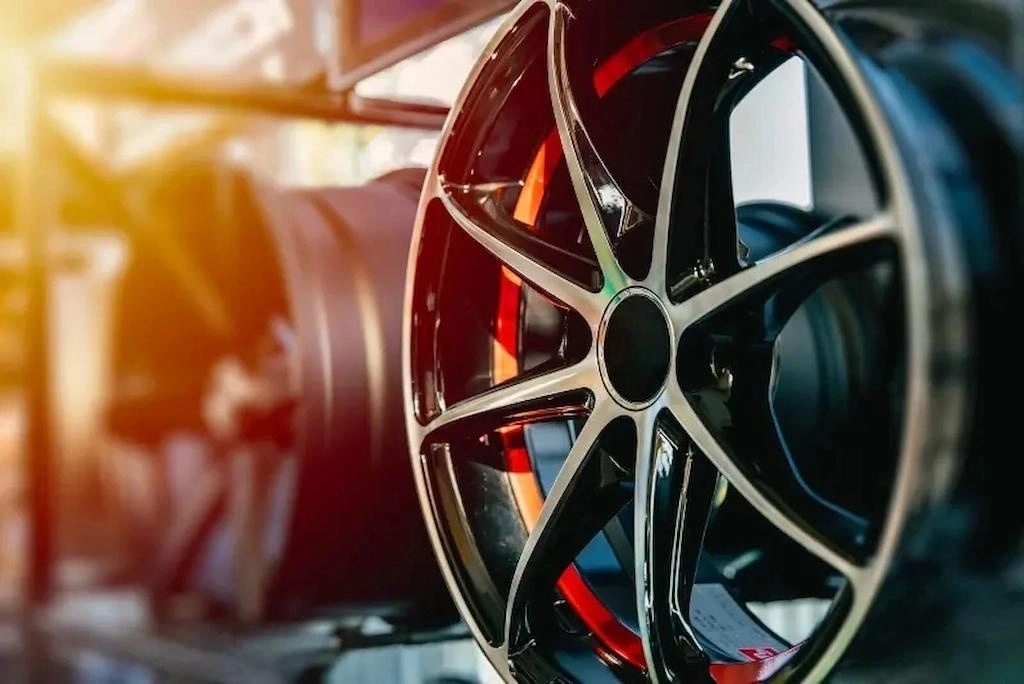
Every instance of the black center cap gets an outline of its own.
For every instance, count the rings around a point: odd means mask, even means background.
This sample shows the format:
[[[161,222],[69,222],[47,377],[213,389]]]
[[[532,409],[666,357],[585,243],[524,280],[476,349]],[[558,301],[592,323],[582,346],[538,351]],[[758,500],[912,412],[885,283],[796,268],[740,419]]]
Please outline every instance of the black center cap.
[[[607,320],[603,342],[603,352],[606,380],[621,398],[633,404],[644,404],[655,398],[663,386],[669,370],[670,358],[670,337],[668,325],[662,310],[651,297],[640,294],[627,296],[617,303]]]

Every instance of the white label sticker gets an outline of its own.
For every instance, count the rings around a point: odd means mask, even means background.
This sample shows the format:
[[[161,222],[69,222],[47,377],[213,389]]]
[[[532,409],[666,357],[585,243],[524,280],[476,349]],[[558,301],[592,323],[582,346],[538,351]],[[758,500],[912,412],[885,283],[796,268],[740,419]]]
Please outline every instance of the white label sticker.
[[[760,625],[754,617],[743,608],[722,584],[698,584],[693,587],[690,609],[690,624],[696,632],[723,653],[733,655],[739,660],[757,661],[776,655],[790,647]]]

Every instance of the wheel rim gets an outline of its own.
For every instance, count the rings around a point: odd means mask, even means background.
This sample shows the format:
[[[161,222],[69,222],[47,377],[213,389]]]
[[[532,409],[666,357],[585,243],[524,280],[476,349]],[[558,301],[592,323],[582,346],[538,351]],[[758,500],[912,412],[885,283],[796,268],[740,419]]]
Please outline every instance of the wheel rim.
[[[920,227],[922,218],[949,223],[949,216],[921,202],[922,183],[908,181],[905,132],[893,118],[900,110],[832,26],[809,2],[776,2],[764,11],[742,1],[652,24],[597,65],[592,79],[599,98],[636,67],[638,45],[654,43],[656,52],[684,44],[692,53],[667,140],[664,171],[653,212],[632,203],[601,158],[574,95],[567,38],[577,17],[564,3],[526,2],[505,22],[455,108],[421,207],[410,265],[405,336],[408,424],[422,503],[449,586],[476,636],[499,671],[531,678],[590,677],[597,671],[562,653],[569,627],[559,615],[556,587],[585,631],[587,645],[620,676],[646,675],[656,680],[758,681],[771,676],[820,678],[832,668],[863,621],[905,533],[906,521],[927,496],[939,496],[949,480],[923,476],[938,465],[948,474],[955,449],[931,435],[941,414],[944,434],[959,434],[964,377],[938,378],[928,362],[939,353],[960,359],[966,354],[962,263]],[[882,507],[865,532],[838,506],[809,494],[794,465],[795,484],[765,473],[765,464],[736,454],[752,440],[728,434],[742,424],[773,428],[767,448],[782,462],[794,463],[772,407],[778,337],[796,310],[832,276],[883,262],[894,268],[901,315],[901,405],[892,468]],[[714,161],[732,107],[745,92],[745,65],[775,65],[798,53],[828,81],[860,139],[881,209],[866,217],[831,217],[819,229],[759,260],[742,255],[729,180]],[[803,643],[745,663],[716,661],[690,623],[698,562],[722,479],[771,526],[844,579],[825,618]],[[445,283],[457,279],[436,265],[451,257],[456,232],[500,264],[487,387],[450,393],[453,362],[437,333],[444,317]],[[494,83],[530,81],[530,41],[544,44],[543,76],[552,101],[551,135],[535,124],[536,153],[516,165],[525,171],[512,202],[502,196],[515,184],[487,178],[486,162],[476,163],[485,129],[502,130],[501,105],[481,106],[482,92],[499,98]],[[484,442],[488,432],[499,437],[510,511],[526,525],[521,539],[509,532],[514,562],[506,593],[482,570],[496,555],[481,548],[456,462],[459,440]],[[633,567],[638,635],[599,599],[578,569],[582,548],[630,501],[633,507]],[[529,235],[559,162],[564,166],[590,249],[583,257]],[[524,287],[541,293],[562,316],[560,352],[530,368],[507,354],[524,332],[508,322],[522,315]],[[586,417],[554,480],[539,496],[520,427],[542,421],[577,421]],[[629,258],[621,248],[624,236],[649,230],[648,265]],[[947,326],[938,328],[929,313],[936,300],[947,306]],[[628,460],[606,445],[624,440],[632,444]],[[434,228],[447,220],[450,234]],[[751,310],[759,322],[749,330]]]

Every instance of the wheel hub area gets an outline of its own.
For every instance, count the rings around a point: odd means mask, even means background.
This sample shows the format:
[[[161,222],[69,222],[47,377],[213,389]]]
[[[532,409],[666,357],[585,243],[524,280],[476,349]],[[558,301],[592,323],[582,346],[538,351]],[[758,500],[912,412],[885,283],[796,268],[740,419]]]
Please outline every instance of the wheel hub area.
[[[652,403],[660,395],[668,377],[671,361],[671,339],[670,328],[664,308],[653,293],[643,288],[629,288],[619,293],[610,303],[603,318],[598,337],[598,354],[602,376],[607,389],[616,400],[627,408],[642,408]]]

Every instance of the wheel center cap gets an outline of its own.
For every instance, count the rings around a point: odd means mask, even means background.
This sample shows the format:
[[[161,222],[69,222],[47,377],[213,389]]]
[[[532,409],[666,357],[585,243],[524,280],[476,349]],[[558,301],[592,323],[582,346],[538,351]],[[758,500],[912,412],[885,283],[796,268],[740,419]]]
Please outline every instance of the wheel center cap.
[[[648,405],[660,394],[668,376],[671,352],[670,330],[663,308],[653,293],[643,288],[630,288],[619,293],[608,306],[600,329],[598,350],[602,374],[607,388],[620,403],[631,408],[639,408]]]

